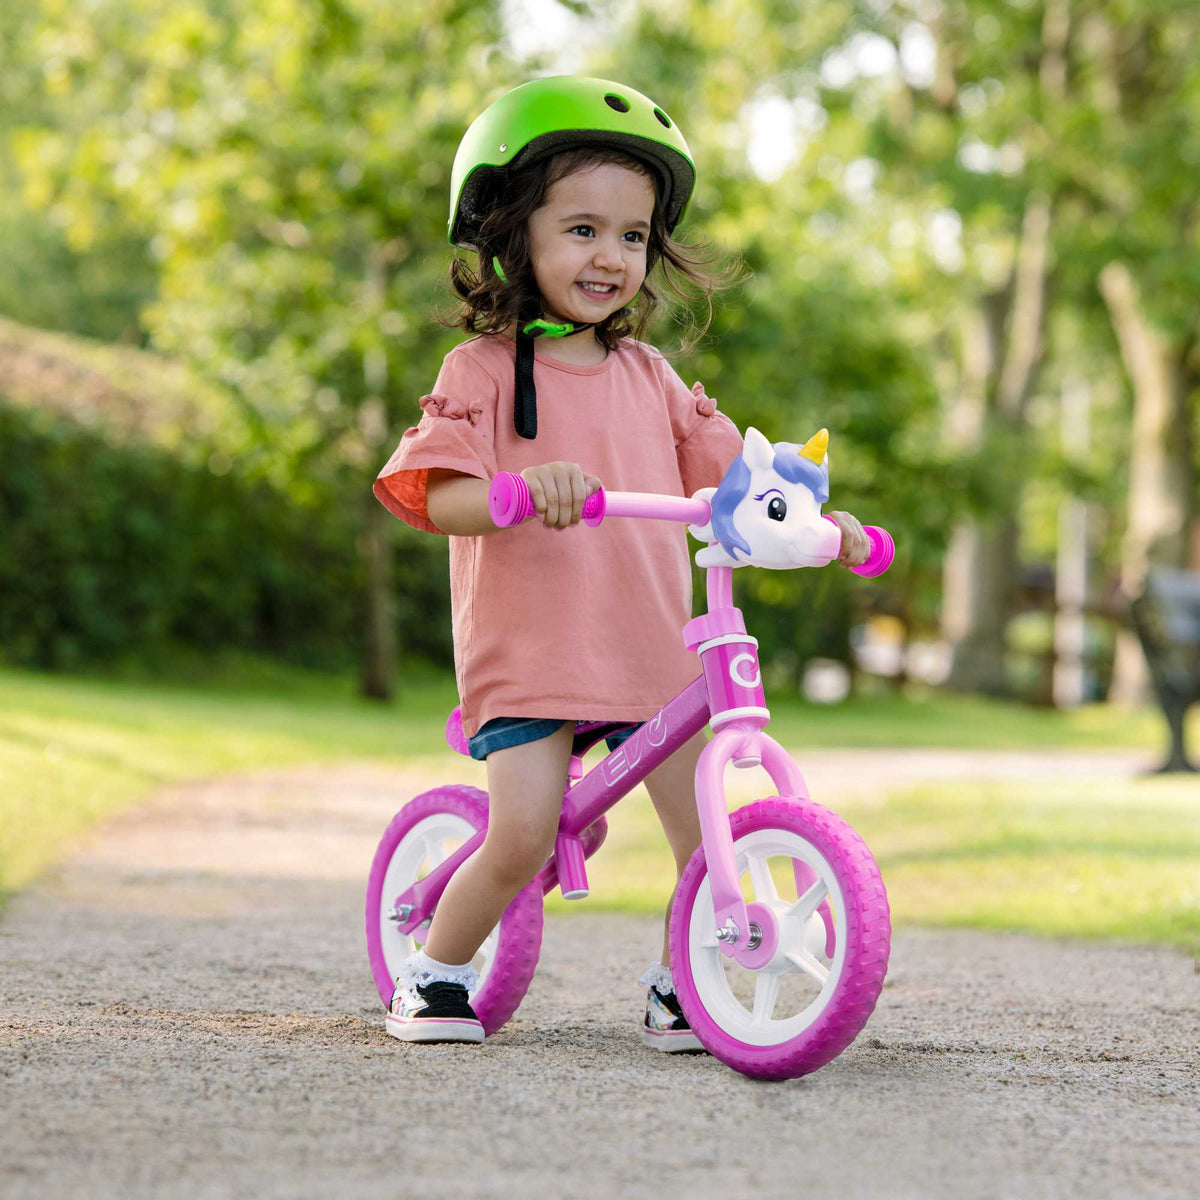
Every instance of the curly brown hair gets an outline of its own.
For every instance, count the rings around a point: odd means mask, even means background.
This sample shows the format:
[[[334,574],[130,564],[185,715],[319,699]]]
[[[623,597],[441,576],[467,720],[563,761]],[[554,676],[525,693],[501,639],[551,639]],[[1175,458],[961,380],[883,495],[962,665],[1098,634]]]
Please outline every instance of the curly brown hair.
[[[478,269],[474,271],[463,258],[457,257],[450,264],[450,283],[460,302],[454,314],[437,318],[441,325],[478,333],[504,333],[518,320],[528,320],[542,310],[532,265],[528,221],[554,183],[577,171],[606,163],[624,166],[652,179],[656,198],[647,241],[647,276],[635,300],[594,327],[595,338],[611,351],[624,336],[640,341],[660,305],[659,293],[651,283],[651,273],[658,263],[663,286],[679,301],[688,321],[680,354],[692,350],[712,322],[714,292],[743,281],[740,262],[712,270],[721,257],[705,243],[677,241],[668,234],[662,204],[662,188],[657,170],[631,153],[608,147],[583,146],[563,151],[509,173],[501,191],[480,198],[487,211],[476,238]],[[502,281],[493,267],[494,257],[502,262],[507,279]],[[705,303],[704,319],[698,320],[693,306],[698,299]]]

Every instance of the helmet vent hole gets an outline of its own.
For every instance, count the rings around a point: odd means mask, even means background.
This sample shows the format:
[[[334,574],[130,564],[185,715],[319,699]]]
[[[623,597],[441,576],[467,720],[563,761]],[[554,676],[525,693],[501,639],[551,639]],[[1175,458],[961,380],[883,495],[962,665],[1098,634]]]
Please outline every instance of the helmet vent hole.
[[[656,107],[653,111],[656,118],[664,127],[669,128],[671,127],[671,121],[663,111]]]
[[[604,98],[607,105],[614,110],[620,113],[627,113],[630,109],[628,102],[618,95],[612,94],[607,94]]]

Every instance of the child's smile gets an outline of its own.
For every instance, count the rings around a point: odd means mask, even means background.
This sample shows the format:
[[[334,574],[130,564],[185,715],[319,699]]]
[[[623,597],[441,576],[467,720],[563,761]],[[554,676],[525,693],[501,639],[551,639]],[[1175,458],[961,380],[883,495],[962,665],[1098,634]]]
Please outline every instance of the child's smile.
[[[630,302],[640,289],[646,273],[646,246],[655,199],[654,186],[649,177],[617,164],[605,163],[575,173],[556,182],[548,191],[544,204],[531,215],[529,223],[533,268],[547,318],[597,324]]]

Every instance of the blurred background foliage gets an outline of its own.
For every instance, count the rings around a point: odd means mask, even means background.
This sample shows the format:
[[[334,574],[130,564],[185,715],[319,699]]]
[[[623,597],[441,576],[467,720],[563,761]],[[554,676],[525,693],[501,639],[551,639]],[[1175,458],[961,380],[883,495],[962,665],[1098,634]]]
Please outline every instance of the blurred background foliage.
[[[1200,312],[1200,72],[1194,54],[1200,16],[1190,0],[432,0],[35,0],[0,10],[0,244],[0,656],[15,665],[70,667],[221,645],[330,669],[359,663],[367,694],[389,695],[396,663],[450,663],[445,545],[400,526],[370,496],[370,485],[459,336],[433,320],[448,305],[445,221],[452,154],[469,121],[501,92],[532,75],[572,69],[623,81],[652,96],[680,121],[701,172],[684,236],[707,240],[749,268],[744,284],[718,297],[707,338],[676,365],[688,384],[698,377],[736,422],[791,441],[830,427],[834,505],[891,528],[902,553],[890,574],[870,587],[839,572],[740,573],[738,594],[778,681],[795,681],[814,655],[850,662],[853,631],[882,616],[902,646],[932,640],[949,648],[952,685],[1047,699],[1055,610],[1087,623],[1087,695],[1144,689],[1144,669],[1111,620],[1118,586],[1133,594],[1150,563],[1196,565],[1196,463]],[[653,340],[669,353],[695,313],[673,312],[659,321]],[[1084,598],[1055,594],[1070,562],[1089,577]]]

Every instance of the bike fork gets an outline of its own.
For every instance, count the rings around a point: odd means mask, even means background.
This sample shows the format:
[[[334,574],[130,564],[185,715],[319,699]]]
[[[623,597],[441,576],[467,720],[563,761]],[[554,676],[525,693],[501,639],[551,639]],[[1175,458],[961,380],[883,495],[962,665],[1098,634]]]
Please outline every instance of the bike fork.
[[[409,935],[430,917],[451,877],[458,868],[483,843],[486,833],[486,826],[470,837],[452,854],[422,879],[412,885],[394,899],[390,915],[399,933]]]
[[[483,844],[486,833],[486,826],[466,841],[452,854],[427,875],[394,898],[389,916],[400,934],[411,934],[430,918],[453,873]],[[581,899],[587,897],[589,889],[585,865],[585,852],[579,835],[561,827],[556,838],[554,854],[546,869],[555,871],[554,879],[566,899]]]
[[[696,767],[696,793],[703,845],[714,910],[714,937],[722,953],[750,969],[759,969],[772,959],[778,943],[778,923],[774,913],[763,904],[744,902],[725,800],[723,777],[729,761],[746,766],[762,764],[780,794],[807,798],[807,790],[796,764],[777,742],[752,724],[733,721],[726,724],[704,748]]]

